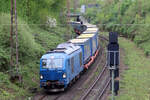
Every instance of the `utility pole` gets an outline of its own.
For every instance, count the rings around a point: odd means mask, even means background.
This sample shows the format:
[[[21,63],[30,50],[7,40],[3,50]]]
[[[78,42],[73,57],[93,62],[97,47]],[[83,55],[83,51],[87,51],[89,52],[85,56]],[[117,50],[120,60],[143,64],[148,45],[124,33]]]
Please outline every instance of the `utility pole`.
[[[12,71],[14,66],[15,68],[14,67],[15,70],[17,75],[15,75],[19,77],[19,81],[21,81],[20,78],[19,73],[18,58],[18,34],[17,19],[17,13],[16,0],[11,0],[11,22],[10,37],[10,44],[11,52],[10,67],[12,68],[10,68]]]
[[[76,12],[79,0],[78,2],[78,0],[74,0],[73,2],[74,8],[74,14]]]
[[[70,0],[67,0],[67,22],[71,21],[70,20],[69,13],[70,15]]]
[[[13,58],[13,54],[14,56],[13,51],[13,25],[14,15],[13,17],[14,11],[13,13],[14,9],[13,11],[14,7],[13,8],[14,3],[13,0],[11,0],[11,23],[10,36],[10,47],[11,45],[10,49],[11,47],[11,52],[10,65],[11,69],[10,67],[11,70],[13,66],[14,68]]]
[[[17,73],[19,73],[18,59],[18,27],[17,24],[18,26],[17,19],[17,11],[16,4],[16,0],[15,1],[15,28],[16,42],[16,65]]]
[[[70,0],[67,0],[67,27],[68,33],[66,35],[66,39],[70,38],[68,36],[68,35],[70,31],[70,26],[69,25],[70,19],[69,14],[70,16]]]
[[[26,14],[28,19],[26,20],[29,22],[30,10],[30,2],[29,4],[30,0],[27,0],[26,3],[27,9],[26,7],[27,11],[26,9]]]
[[[140,19],[142,10],[142,1],[140,0],[138,0],[138,9],[139,7],[138,12],[139,14],[138,18],[139,16],[138,21],[139,23]]]
[[[123,1],[119,0],[119,12],[118,10],[120,17],[120,25],[122,21],[121,14],[121,2]]]

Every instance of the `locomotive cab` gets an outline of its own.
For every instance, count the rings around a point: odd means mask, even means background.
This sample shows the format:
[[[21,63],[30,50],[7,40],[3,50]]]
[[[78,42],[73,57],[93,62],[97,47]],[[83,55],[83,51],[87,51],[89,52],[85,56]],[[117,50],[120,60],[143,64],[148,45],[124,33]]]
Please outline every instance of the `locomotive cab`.
[[[79,46],[75,46],[71,43],[64,43],[59,45],[58,45],[56,49],[52,51],[47,52],[47,54],[43,55],[40,61],[40,86],[45,89],[50,90],[63,89],[63,91],[67,87],[71,80],[73,80],[74,77],[79,74],[80,71],[83,70],[83,67],[79,67],[82,66],[80,62],[81,62],[79,58],[80,58],[80,55],[82,60],[82,51],[80,47]],[[74,70],[74,69],[79,69],[75,71]],[[76,60],[76,65],[75,63]]]
[[[56,88],[54,89],[58,88],[58,89],[66,87],[65,85],[67,82],[67,74],[65,68],[66,61],[66,57],[65,57],[64,53],[49,53],[51,54],[47,54],[43,56],[42,57],[40,63],[40,84],[41,82],[40,86],[45,88],[48,89],[52,89]]]

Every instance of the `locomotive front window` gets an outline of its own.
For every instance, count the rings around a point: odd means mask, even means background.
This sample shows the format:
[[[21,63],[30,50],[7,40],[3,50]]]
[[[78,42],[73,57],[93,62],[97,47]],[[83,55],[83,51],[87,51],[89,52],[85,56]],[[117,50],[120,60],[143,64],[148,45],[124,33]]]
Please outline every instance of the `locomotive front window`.
[[[63,63],[63,59],[59,58],[56,58],[52,59],[48,59],[46,63],[46,66],[43,66],[43,68],[62,68]]]

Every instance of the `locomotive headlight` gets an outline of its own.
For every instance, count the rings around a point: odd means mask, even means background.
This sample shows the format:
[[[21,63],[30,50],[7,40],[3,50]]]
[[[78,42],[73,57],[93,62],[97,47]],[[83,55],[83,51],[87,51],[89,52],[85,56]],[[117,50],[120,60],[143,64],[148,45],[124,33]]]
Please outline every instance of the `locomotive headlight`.
[[[67,76],[65,72],[63,75],[63,78],[66,78]]]
[[[40,79],[43,79],[43,77],[44,76],[40,75]]]

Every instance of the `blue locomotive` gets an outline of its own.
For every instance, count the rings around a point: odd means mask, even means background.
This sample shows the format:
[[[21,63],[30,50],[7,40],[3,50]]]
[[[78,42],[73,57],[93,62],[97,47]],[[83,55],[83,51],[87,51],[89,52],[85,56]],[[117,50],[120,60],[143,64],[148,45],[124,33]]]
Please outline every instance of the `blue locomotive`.
[[[84,69],[88,69],[88,68],[93,62],[97,55],[99,50],[98,49],[98,28],[94,27],[89,27],[85,32],[76,38],[70,40],[65,43],[59,44],[55,50],[51,51],[48,52],[41,57],[40,62],[40,87],[41,87],[47,90],[54,91],[58,90],[60,91],[65,89],[70,85],[77,79],[79,78],[80,74]]]

